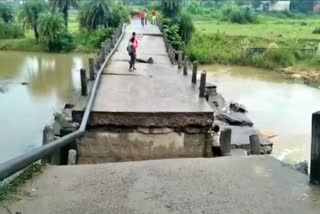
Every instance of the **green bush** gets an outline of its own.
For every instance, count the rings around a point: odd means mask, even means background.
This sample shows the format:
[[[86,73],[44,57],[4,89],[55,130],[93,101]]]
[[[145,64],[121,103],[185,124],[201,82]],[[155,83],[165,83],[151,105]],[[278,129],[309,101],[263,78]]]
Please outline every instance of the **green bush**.
[[[258,18],[256,14],[255,14],[248,8],[240,8],[242,7],[231,5],[233,6],[227,6],[223,7],[220,19],[223,21],[226,21],[232,23],[245,24],[252,23],[256,23],[258,22]]]
[[[59,35],[59,38],[56,44],[56,51],[69,52],[76,48],[74,47],[76,46],[74,42],[73,38],[69,33],[65,32],[64,32]]]
[[[273,48],[275,49],[270,49],[266,51],[263,55],[253,56],[252,59],[252,64],[258,67],[261,67],[270,69],[274,69],[283,67],[287,67],[293,65],[295,61],[295,58],[293,52],[287,49]]]
[[[83,32],[76,35],[77,41],[80,45],[84,46],[85,49],[93,51],[100,47],[101,43],[107,39],[107,38],[111,38],[113,32],[111,28],[107,28],[100,26],[95,31],[87,32]]]
[[[21,27],[15,24],[10,23],[10,24],[4,22],[0,20],[0,39],[20,38],[24,37],[24,33]]]
[[[192,19],[191,15],[189,13],[183,12],[180,17],[179,20],[179,29],[180,35],[185,43],[188,44],[192,38],[193,32],[194,34],[195,28]]]
[[[122,22],[129,23],[130,21],[130,17],[129,19],[130,14],[128,8],[121,4],[116,4],[112,6],[111,11],[110,17],[108,19],[108,25],[111,27],[118,27],[121,21]]]
[[[185,11],[194,15],[202,14],[203,12],[203,11],[199,2],[191,2],[191,3],[187,5]]]
[[[170,19],[163,19],[163,25],[164,31],[166,34],[168,39],[172,45],[176,50],[183,50],[184,48],[184,44],[181,36],[180,35],[178,21],[174,21]]]
[[[0,1],[0,19],[6,23],[12,22],[14,19],[14,11],[12,5],[11,5],[7,3],[1,3]]]
[[[314,34],[320,34],[320,27],[316,27],[312,32]]]

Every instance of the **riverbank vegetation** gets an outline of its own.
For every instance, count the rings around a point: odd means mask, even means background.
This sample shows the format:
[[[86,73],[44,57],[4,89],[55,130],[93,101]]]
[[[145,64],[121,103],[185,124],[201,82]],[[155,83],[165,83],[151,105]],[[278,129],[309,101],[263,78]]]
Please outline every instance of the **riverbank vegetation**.
[[[317,20],[320,16],[288,11],[276,12],[257,12],[246,7],[241,7],[237,5],[223,5],[219,8],[206,8],[202,7],[197,3],[192,3],[185,7],[191,14],[196,27],[196,32],[190,44],[186,48],[186,52],[192,60],[197,60],[201,63],[206,64],[218,63],[227,64],[248,65],[271,69],[282,69],[290,66],[296,69],[313,67],[312,68],[316,69],[320,68],[319,52],[320,36],[317,30],[319,27]]]
[[[101,0],[84,1],[74,0],[50,0],[48,4],[39,0],[26,1],[26,2],[19,6],[9,3],[0,3],[0,50],[40,51],[59,52],[81,51],[82,52],[92,52],[96,50],[102,41],[111,37],[114,29],[118,26],[120,22],[129,22],[129,10],[121,3],[114,3],[113,1]]]

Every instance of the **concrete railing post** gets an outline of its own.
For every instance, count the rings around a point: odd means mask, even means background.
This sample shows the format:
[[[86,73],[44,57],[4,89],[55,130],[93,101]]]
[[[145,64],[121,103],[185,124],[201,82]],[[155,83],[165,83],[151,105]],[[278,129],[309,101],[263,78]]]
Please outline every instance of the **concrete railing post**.
[[[249,137],[250,141],[250,154],[253,155],[260,155],[260,139],[259,135],[253,134],[255,135],[252,135]]]
[[[178,57],[178,69],[181,69],[182,67],[182,51],[177,51]]]
[[[83,67],[82,69],[80,69],[81,85],[81,95],[83,96],[87,96],[88,93],[87,88],[87,82],[86,71]]]
[[[196,84],[197,80],[197,76],[198,62],[196,61],[193,62],[192,78],[192,83],[195,84]]]
[[[221,133],[220,138],[220,142],[222,154],[224,156],[230,156],[231,148],[231,140],[232,130],[229,128],[222,130]]]
[[[200,83],[199,92],[200,90],[199,95],[199,97],[202,98],[206,97],[205,96],[206,79],[206,73],[204,70],[201,74]]]
[[[188,56],[185,56],[184,62],[183,73],[186,77],[188,74]]]
[[[106,55],[106,53],[105,48],[106,50],[105,45],[103,42],[101,45],[101,54],[100,52],[101,56],[101,63],[103,63],[105,59]]]
[[[317,185],[320,185],[320,112],[316,112],[312,114],[312,131],[311,150],[310,169],[310,183]]]
[[[94,63],[94,59],[93,58],[89,58],[89,74],[90,80],[94,80],[95,78],[95,74]]]
[[[68,165],[75,165],[76,163],[77,154],[76,150],[72,149],[71,148],[68,152]]]
[[[100,67],[99,57],[96,57],[95,62],[95,67],[97,71],[98,69],[99,71]]]

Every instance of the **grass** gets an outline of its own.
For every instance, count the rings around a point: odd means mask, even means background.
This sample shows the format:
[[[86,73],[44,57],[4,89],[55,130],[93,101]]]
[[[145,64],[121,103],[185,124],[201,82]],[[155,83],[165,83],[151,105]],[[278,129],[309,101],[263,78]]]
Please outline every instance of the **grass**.
[[[228,34],[226,35],[241,36],[259,37],[263,38],[274,39],[276,40],[280,38],[287,38],[291,39],[295,38],[314,39],[320,40],[320,35],[312,34],[312,31],[317,27],[319,27],[319,22],[311,20],[298,21],[294,20],[278,21],[266,21],[261,23],[255,24],[245,24],[245,25],[222,22],[215,20],[210,21],[195,21],[196,30],[200,31],[204,33],[210,34],[218,32]],[[307,23],[307,25],[303,25],[302,23]]]
[[[202,16],[196,15],[193,16],[194,23],[196,28],[196,32],[191,43],[187,48],[187,52],[192,60],[197,60],[201,63],[208,64],[214,63],[229,64],[240,64],[273,69],[277,69],[289,66],[298,67],[304,69],[310,67],[320,69],[320,64],[316,56],[312,56],[300,53],[297,49],[304,48],[316,48],[320,42],[320,34],[312,34],[313,30],[320,25],[318,21],[319,15],[290,14],[282,13],[263,13],[259,14],[259,23],[253,24],[236,24],[220,21],[216,11]],[[269,52],[261,56],[249,55],[245,52],[246,48],[268,48],[271,46],[279,47],[280,49]],[[243,41],[247,42],[246,46]]]
[[[25,170],[19,175],[11,181],[11,182],[0,187],[0,202],[5,200],[9,199],[11,195],[18,192],[18,187],[25,183],[29,180],[41,174],[45,167],[45,165],[37,163],[32,165]]]

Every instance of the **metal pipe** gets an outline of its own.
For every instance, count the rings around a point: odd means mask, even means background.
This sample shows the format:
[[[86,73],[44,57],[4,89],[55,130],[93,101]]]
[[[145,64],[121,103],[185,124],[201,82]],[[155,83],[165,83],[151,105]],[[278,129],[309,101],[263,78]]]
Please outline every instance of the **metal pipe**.
[[[98,73],[92,89],[90,95],[81,123],[80,128],[74,132],[73,132],[50,143],[18,156],[12,159],[0,164],[0,181],[1,181],[19,171],[25,168],[35,162],[45,157],[50,154],[54,151],[62,147],[71,143],[76,139],[84,136],[87,124],[93,104],[96,96],[96,92],[104,69],[111,57],[114,53],[122,38],[124,34],[124,25],[122,28],[122,33],[113,49],[107,56]]]

